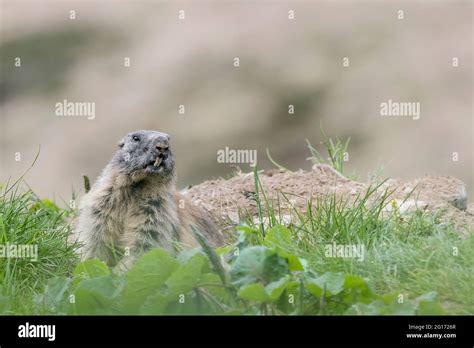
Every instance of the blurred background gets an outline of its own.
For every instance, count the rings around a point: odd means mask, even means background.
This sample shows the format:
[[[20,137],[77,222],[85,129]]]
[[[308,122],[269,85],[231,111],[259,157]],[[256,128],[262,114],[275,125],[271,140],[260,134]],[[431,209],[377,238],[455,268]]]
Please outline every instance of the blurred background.
[[[216,162],[217,150],[226,149],[257,149],[259,168],[273,168],[265,153],[267,148],[275,160],[289,169],[310,168],[305,138],[317,146],[323,139],[320,124],[329,137],[351,138],[347,168],[359,174],[359,179],[364,182],[370,173],[384,167],[384,175],[410,179],[427,174],[456,176],[468,184],[469,195],[473,198],[473,144],[472,1],[385,1],[277,1],[83,1],[49,1],[35,2],[2,0],[1,5],[0,155],[1,163],[0,182],[16,178],[31,165],[40,144],[41,150],[38,160],[26,177],[27,182],[40,196],[68,200],[72,190],[82,191],[82,173],[94,180],[112,156],[118,141],[125,133],[139,129],[152,129],[170,133],[177,162],[180,188],[209,179],[229,176],[236,168]],[[418,121],[408,117],[381,117],[379,104],[389,100],[421,103],[421,116]],[[55,104],[64,100],[95,103],[95,119],[55,116]],[[240,67],[234,67],[234,57],[239,57]],[[349,66],[343,66],[343,57],[349,57]],[[288,105],[294,105],[294,114],[288,114]],[[453,67],[453,57],[458,57],[459,66]],[[16,57],[21,57],[21,66],[15,66]],[[186,113],[180,114],[179,105],[184,105]],[[249,170],[249,165],[239,165],[244,172]],[[126,57],[130,58],[130,67],[124,64]],[[453,152],[458,154],[458,161],[453,161]]]

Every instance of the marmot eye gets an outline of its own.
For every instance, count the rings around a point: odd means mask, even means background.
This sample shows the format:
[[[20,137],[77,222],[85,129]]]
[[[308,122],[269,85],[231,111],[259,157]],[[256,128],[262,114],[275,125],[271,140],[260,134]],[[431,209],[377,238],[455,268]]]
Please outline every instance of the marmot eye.
[[[140,138],[137,136],[133,136],[133,138],[132,136],[133,140],[138,142],[139,140],[140,142]]]

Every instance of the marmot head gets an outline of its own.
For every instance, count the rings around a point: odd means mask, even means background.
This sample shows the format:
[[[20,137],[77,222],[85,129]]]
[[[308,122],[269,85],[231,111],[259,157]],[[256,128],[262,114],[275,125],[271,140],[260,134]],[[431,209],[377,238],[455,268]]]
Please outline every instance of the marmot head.
[[[114,165],[118,166],[121,173],[125,174],[134,182],[140,181],[146,178],[151,177],[162,179],[171,179],[174,175],[174,160],[169,145],[170,136],[168,134],[156,131],[146,130],[139,130],[128,134],[118,143],[119,149],[116,153],[113,160]]]

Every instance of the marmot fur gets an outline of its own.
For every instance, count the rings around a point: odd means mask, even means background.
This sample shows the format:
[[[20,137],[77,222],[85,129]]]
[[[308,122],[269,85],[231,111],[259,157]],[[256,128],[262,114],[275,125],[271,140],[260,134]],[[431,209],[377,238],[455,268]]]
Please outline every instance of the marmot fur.
[[[128,268],[136,257],[143,252],[154,247],[161,247],[173,251],[177,242],[192,246],[198,245],[191,231],[190,224],[198,228],[213,246],[222,245],[223,238],[206,213],[185,199],[175,188],[175,162],[169,146],[170,135],[158,131],[140,130],[126,135],[119,143],[119,148],[89,192],[83,197],[79,207],[79,214],[74,233],[78,241],[82,243],[81,253],[83,259],[98,257],[111,266],[120,264],[120,268]]]

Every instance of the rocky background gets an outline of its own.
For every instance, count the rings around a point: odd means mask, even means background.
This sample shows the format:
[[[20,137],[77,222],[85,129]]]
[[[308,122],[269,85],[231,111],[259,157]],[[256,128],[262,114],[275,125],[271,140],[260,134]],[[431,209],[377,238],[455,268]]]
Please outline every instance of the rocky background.
[[[268,148],[275,160],[291,170],[311,169],[305,138],[317,146],[322,139],[321,124],[329,137],[351,138],[347,168],[359,174],[363,182],[371,172],[383,169],[384,175],[409,181],[426,174],[456,177],[466,183],[468,196],[473,197],[472,28],[472,1],[405,1],[324,2],[172,1],[46,1],[38,2],[3,0],[0,4],[0,50],[1,68],[0,91],[0,182],[16,178],[29,167],[41,145],[38,161],[26,177],[28,183],[39,195],[69,200],[72,190],[82,192],[81,174],[88,174],[93,181],[110,158],[123,134],[136,129],[155,129],[170,133],[179,171],[179,188],[214,178],[230,176],[236,167],[216,162],[216,151],[226,148],[257,150],[259,168],[273,168],[264,151]],[[389,99],[421,103],[421,119],[380,117],[379,105]],[[65,99],[75,102],[95,102],[96,119],[55,116],[55,104]],[[288,104],[295,105],[295,115],[288,115]],[[234,57],[240,57],[240,67],[233,67]],[[21,57],[21,68],[14,65],[15,57]],[[130,67],[124,67],[124,57],[130,57]],[[349,57],[349,67],[343,67],[343,57]],[[185,20],[178,19],[180,9],[185,11]],[[295,12],[294,20],[288,19],[289,9]],[[180,104],[185,105],[185,114],[178,113]],[[453,56],[458,58],[459,66],[453,67]],[[240,168],[248,172],[248,165],[242,164]],[[71,10],[75,11],[75,19],[70,19]],[[400,9],[405,18],[398,19]]]

